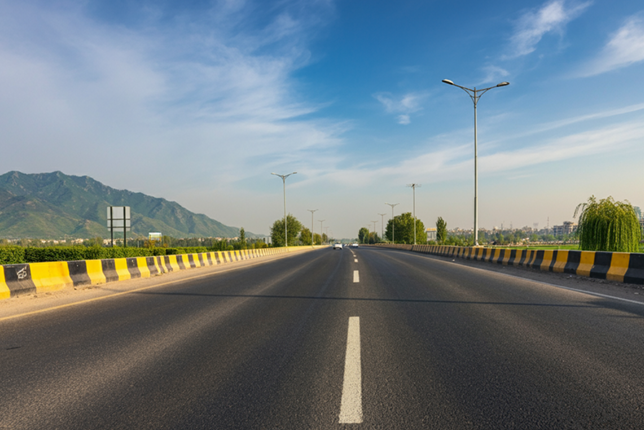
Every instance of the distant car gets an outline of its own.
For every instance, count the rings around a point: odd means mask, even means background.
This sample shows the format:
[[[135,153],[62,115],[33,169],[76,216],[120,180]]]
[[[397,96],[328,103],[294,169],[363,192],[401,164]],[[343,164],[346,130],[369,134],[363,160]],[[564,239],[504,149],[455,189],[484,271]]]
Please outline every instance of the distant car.
[[[338,249],[340,249],[340,251],[343,247],[344,246],[340,243],[335,243],[333,246],[333,250]]]
[[[359,246],[358,243],[353,243],[351,246],[351,247],[356,248],[360,247]]]

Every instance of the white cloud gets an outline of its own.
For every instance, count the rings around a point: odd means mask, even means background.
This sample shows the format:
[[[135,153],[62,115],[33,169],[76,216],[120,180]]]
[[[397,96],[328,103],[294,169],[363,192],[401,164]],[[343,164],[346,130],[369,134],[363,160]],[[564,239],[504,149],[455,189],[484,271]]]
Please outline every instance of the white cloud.
[[[485,176],[511,173],[513,177],[528,167],[568,160],[577,160],[597,154],[610,153],[638,144],[644,139],[644,123],[638,120],[566,135],[526,147],[517,149],[495,150],[495,145],[489,144],[479,147],[479,174]],[[335,182],[346,188],[360,188],[376,182],[387,183],[425,182],[430,183],[456,181],[471,177],[473,168],[472,154],[473,150],[472,143],[460,137],[439,136],[431,141],[451,141],[451,144],[443,144],[441,148],[422,153],[418,153],[400,162],[377,168],[372,165],[354,166],[349,170],[333,170],[311,180],[315,182],[319,180]]]
[[[613,34],[597,58],[588,65],[580,74],[582,76],[591,76],[596,75],[644,61],[644,21],[641,14],[631,17],[627,19],[624,25]]]
[[[590,4],[590,2],[583,3],[575,5],[568,5],[565,0],[554,0],[545,4],[537,10],[532,10],[524,14],[517,22],[515,32],[511,38],[511,51],[505,58],[510,58],[522,56],[532,53],[536,48],[536,46],[547,33],[554,32],[561,32],[567,23],[581,14]]]
[[[406,125],[410,123],[411,122],[410,119],[409,115],[399,115],[398,118],[398,123],[404,125]]]
[[[27,172],[61,170],[73,174],[89,174],[104,178],[114,176],[113,167],[118,165],[121,173],[110,184],[119,187],[131,182],[146,183],[147,190],[165,185],[148,180],[149,174],[139,167],[142,162],[153,164],[156,171],[169,171],[186,166],[181,178],[203,177],[202,182],[227,183],[255,174],[252,167],[260,161],[266,167],[292,162],[315,150],[321,158],[327,157],[341,141],[339,136],[348,126],[329,121],[301,119],[302,115],[316,111],[319,106],[301,101],[291,74],[310,61],[306,43],[324,13],[297,12],[312,7],[299,3],[291,11],[286,1],[279,5],[285,9],[262,27],[248,28],[249,16],[253,14],[252,2],[223,2],[212,12],[160,23],[152,17],[127,27],[100,22],[86,14],[81,6],[48,8],[40,4],[24,3],[0,4],[0,80],[3,90],[0,106],[0,124],[4,137],[1,144],[0,171],[19,169]],[[100,155],[100,162],[87,163],[88,154]],[[324,2],[316,2],[315,8],[325,8]]]
[[[480,85],[490,83],[498,83],[503,78],[507,77],[510,73],[506,70],[502,68],[497,66],[490,65],[482,68],[485,73],[483,80],[478,84]]]
[[[422,109],[422,102],[428,95],[424,93],[408,93],[398,98],[396,98],[390,93],[383,92],[372,95],[384,106],[386,112],[392,114],[398,114],[397,119],[399,124],[406,125],[410,123],[410,114],[418,111]]]

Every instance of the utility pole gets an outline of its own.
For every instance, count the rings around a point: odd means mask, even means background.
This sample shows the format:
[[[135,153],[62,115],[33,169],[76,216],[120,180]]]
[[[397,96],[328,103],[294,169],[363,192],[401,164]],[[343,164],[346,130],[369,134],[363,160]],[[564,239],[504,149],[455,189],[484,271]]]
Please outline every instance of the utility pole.
[[[386,215],[387,214],[380,213],[379,214],[381,217],[381,240],[383,240],[384,236],[384,215]]]
[[[324,243],[323,239],[322,235],[323,237],[323,227],[322,225],[325,220],[319,220],[319,221],[321,224],[321,232],[320,236],[321,236],[322,243]]]
[[[392,236],[391,240],[395,245],[395,232],[394,230],[395,226],[394,207],[400,203],[393,204],[385,203],[387,205],[391,206],[392,212]]]
[[[270,173],[273,175],[281,177],[283,181],[284,206],[284,216],[285,238],[285,247],[288,247],[287,228],[287,222],[286,207],[285,186],[285,179],[291,175],[295,174],[298,172],[293,172],[285,175],[275,174],[277,173]]]
[[[413,206],[414,234],[414,245],[416,245],[416,225],[415,206],[415,190],[417,187],[421,187],[421,184],[418,184],[414,183],[412,184],[408,184],[407,186],[412,188],[413,192]]]
[[[312,220],[311,237],[311,244],[313,247],[314,243],[313,238],[313,234],[314,216],[314,212],[319,210],[317,209],[313,210],[307,210],[311,212],[312,216]]]

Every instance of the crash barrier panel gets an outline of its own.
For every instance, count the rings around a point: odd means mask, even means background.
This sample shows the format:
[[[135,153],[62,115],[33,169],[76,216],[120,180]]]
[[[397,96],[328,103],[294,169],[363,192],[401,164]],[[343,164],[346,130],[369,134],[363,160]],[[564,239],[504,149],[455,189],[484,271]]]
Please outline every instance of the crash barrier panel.
[[[290,252],[316,249],[320,247],[303,247],[253,249],[232,251],[216,251],[194,254],[177,254],[173,255],[74,261],[47,262],[4,265],[0,266],[0,300],[25,294],[50,292],[66,288],[107,283],[139,278],[147,278],[165,273],[216,265]]]
[[[377,244],[377,246],[411,251],[449,257],[455,257],[479,261],[483,261],[505,265],[522,266],[544,271],[574,274],[599,279],[638,284],[644,284],[644,254],[640,253],[607,252],[595,251],[561,250],[511,249],[476,247],[464,247],[440,245]]]

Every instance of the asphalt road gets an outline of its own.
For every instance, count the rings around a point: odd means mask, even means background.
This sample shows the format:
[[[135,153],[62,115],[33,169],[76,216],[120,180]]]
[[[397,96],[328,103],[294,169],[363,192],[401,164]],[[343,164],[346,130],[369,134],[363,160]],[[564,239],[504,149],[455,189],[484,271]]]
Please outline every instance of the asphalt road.
[[[0,428],[19,429],[185,429],[321,429],[343,427],[398,429],[549,429],[553,428],[640,429],[644,427],[644,304],[588,295],[496,272],[460,265],[444,258],[385,249],[361,248],[338,251],[322,249],[236,270],[168,283],[162,286],[5,320],[0,319]]]

